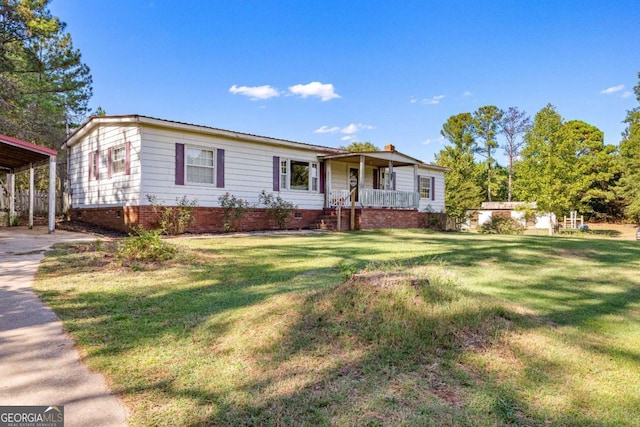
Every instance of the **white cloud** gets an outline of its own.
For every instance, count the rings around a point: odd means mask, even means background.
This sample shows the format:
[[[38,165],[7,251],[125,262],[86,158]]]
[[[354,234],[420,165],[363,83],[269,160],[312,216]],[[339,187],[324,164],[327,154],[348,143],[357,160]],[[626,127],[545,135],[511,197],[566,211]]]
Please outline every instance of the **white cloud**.
[[[375,129],[375,127],[370,125],[360,124],[356,124],[352,123],[347,126],[341,129],[340,132],[346,134],[354,134],[361,130],[368,130]]]
[[[432,139],[428,138],[423,141],[422,144],[425,145],[429,145],[435,143],[441,143],[446,139],[442,136],[441,136],[436,139]]]
[[[632,96],[633,94],[634,93],[630,91],[626,91],[620,96],[623,98],[628,98]]]
[[[431,98],[426,98],[419,100],[413,97],[410,99],[410,103],[415,104],[417,103],[429,105],[434,105],[439,104],[441,100],[445,98],[445,95],[437,95],[439,96],[434,96]]]
[[[306,98],[310,96],[319,97],[323,101],[327,101],[336,98],[340,98],[340,96],[336,93],[334,89],[333,84],[323,84],[319,82],[311,82],[305,85],[301,84],[296,85],[288,87],[291,94],[301,96],[302,98]]]
[[[472,96],[472,92],[471,92],[467,90],[468,91],[465,91],[462,95],[462,96],[467,97],[468,97]]]
[[[439,104],[442,99],[446,97],[443,95],[437,95],[439,96],[434,96],[431,98],[423,99],[421,102],[421,103],[429,105],[434,105]]]
[[[276,89],[268,85],[250,87],[244,86],[239,86],[233,85],[228,91],[233,94],[238,94],[250,97],[251,100],[263,100],[279,96],[280,92]]]
[[[331,128],[325,125],[315,130],[314,133],[334,133],[339,131],[341,129],[340,128],[336,126],[332,127]]]
[[[600,94],[605,94],[607,95],[612,94],[616,92],[622,91],[624,89],[624,85],[620,85],[616,86],[610,87],[601,91],[600,90]]]
[[[356,139],[355,135],[346,135],[348,136],[344,136],[340,139],[343,141],[357,141],[357,137]]]

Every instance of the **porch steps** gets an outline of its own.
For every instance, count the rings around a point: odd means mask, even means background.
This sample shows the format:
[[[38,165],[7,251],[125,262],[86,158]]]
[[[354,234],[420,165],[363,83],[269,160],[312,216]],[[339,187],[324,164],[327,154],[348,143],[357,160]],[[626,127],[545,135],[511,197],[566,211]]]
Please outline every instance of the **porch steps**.
[[[315,225],[315,229],[337,231],[337,216],[333,215],[323,214],[325,215],[320,216],[317,223]]]
[[[338,215],[336,209],[324,209],[324,213],[318,219],[315,225],[315,229],[325,230],[338,231]],[[347,215],[346,216],[343,210],[341,225],[342,231],[349,231],[349,219]]]

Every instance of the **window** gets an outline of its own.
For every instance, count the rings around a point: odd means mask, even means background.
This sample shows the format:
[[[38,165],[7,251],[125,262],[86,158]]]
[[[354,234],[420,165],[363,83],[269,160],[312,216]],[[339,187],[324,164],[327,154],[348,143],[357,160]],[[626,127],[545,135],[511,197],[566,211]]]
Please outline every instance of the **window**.
[[[290,161],[291,167],[291,176],[290,189],[297,190],[309,190],[309,162],[304,162],[294,161]]]
[[[95,180],[99,179],[99,152],[100,151],[96,150],[89,153],[89,180]]]
[[[113,174],[117,173],[121,173],[125,172],[126,158],[126,149],[124,145],[122,145],[113,149],[112,156],[111,165]]]
[[[283,189],[288,188],[288,161],[283,159],[280,163],[280,188]]]
[[[311,190],[314,191],[318,191],[318,183],[319,179],[318,172],[318,167],[317,163],[311,163]]]
[[[186,155],[186,181],[190,183],[214,184],[214,151],[188,147]]]
[[[427,199],[431,199],[432,190],[431,187],[432,180],[431,177],[420,177],[420,198]]]
[[[280,190],[285,189],[317,192],[319,189],[319,172],[318,164],[314,162],[309,162],[294,160],[285,160],[280,160]]]

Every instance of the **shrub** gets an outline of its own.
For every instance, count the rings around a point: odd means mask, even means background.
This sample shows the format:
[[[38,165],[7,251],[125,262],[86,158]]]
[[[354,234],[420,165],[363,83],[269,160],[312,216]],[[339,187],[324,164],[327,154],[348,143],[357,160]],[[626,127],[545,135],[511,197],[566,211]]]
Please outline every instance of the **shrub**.
[[[251,207],[249,202],[240,198],[237,198],[228,192],[218,198],[220,205],[223,209],[223,228],[225,232],[234,231],[236,230],[239,223],[243,216],[248,212]]]
[[[177,206],[173,207],[164,206],[158,200],[156,195],[147,195],[146,197],[150,203],[153,211],[158,216],[157,224],[160,230],[161,234],[167,234],[172,235],[184,233],[189,226],[193,224],[194,220],[194,213],[195,209],[198,205],[197,199],[189,200],[186,195],[181,198],[176,198]]]
[[[162,230],[158,229],[154,230],[146,230],[142,227],[138,227],[134,230],[135,234],[130,234],[127,238],[123,239],[122,245],[118,248],[118,256],[128,261],[164,261],[173,258],[176,252],[176,248],[161,239]]]
[[[275,196],[263,190],[259,196],[259,204],[264,206],[268,215],[272,216],[276,221],[278,228],[285,229],[287,221],[296,207],[293,203],[286,201],[279,195]]]
[[[492,217],[490,221],[484,223],[480,228],[479,232],[483,234],[522,234],[526,228],[517,220],[509,217]]]

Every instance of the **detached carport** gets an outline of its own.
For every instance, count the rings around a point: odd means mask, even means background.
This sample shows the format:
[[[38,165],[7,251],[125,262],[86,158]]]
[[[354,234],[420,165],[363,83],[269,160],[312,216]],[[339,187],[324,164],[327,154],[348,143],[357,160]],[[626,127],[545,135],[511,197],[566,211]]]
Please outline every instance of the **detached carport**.
[[[4,170],[7,174],[7,181],[9,192],[9,210],[10,218],[15,217],[15,174],[29,169],[29,228],[33,228],[34,197],[35,193],[34,168],[38,166],[45,165],[48,161],[49,167],[49,189],[48,212],[48,225],[49,233],[55,232],[55,205],[56,161],[57,151],[46,147],[41,146],[15,138],[0,134],[0,170]]]

